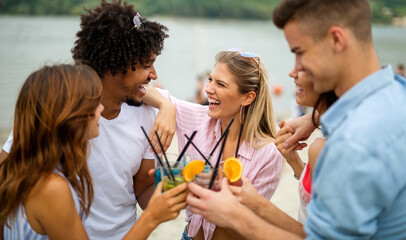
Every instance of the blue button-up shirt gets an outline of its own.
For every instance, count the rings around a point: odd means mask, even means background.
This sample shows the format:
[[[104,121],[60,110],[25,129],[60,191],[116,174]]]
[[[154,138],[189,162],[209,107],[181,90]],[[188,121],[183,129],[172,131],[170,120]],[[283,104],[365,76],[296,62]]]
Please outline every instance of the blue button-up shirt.
[[[334,103],[321,118],[321,122],[327,141],[319,157],[314,170],[313,179],[312,199],[308,206],[308,217],[305,228],[308,239],[406,239],[406,79],[394,75],[390,65],[365,78],[348,91]]]

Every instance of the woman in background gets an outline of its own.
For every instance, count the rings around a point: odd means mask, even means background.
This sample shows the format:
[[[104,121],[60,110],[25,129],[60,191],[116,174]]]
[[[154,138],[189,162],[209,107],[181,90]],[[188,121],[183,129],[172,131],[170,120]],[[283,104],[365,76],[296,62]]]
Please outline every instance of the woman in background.
[[[283,128],[285,122],[281,122],[280,126],[281,128],[276,135],[276,144],[279,150],[285,158],[288,164],[290,165],[294,172],[294,177],[299,180],[299,191],[300,203],[298,219],[303,225],[307,217],[306,207],[311,198],[311,182],[313,170],[317,160],[317,158],[323,147],[326,141],[324,137],[321,137],[314,140],[310,146],[308,152],[308,162],[304,163],[300,158],[296,150],[295,151],[296,146],[293,146],[288,149],[283,148],[283,142],[294,133],[287,128]],[[311,80],[306,72],[300,71],[299,72],[294,69],[288,75],[293,78],[296,86],[296,102],[300,105],[311,107],[313,107],[312,118],[315,128],[319,126],[319,118],[337,99],[337,97],[333,91],[320,94],[315,91]]]

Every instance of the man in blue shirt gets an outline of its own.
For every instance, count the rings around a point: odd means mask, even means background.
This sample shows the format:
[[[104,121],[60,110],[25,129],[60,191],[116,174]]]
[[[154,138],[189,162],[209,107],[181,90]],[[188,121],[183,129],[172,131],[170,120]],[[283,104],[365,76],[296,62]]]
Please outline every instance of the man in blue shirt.
[[[372,42],[371,23],[371,9],[368,0],[283,0],[273,13],[273,22],[283,30],[291,50],[295,55],[295,70],[305,72],[311,77],[315,90],[320,93],[332,91],[340,98],[321,116],[321,122],[327,141],[319,157],[313,174],[312,199],[308,206],[308,218],[304,228],[307,239],[406,239],[406,176],[404,168],[406,161],[406,79],[394,76],[390,66],[381,68]],[[218,193],[206,191],[191,183],[188,188],[195,195],[189,194],[188,199],[192,211],[203,215],[211,221],[221,226],[231,228],[250,239],[294,239],[299,237],[265,222],[240,204],[231,193],[226,184],[222,184],[222,190]]]

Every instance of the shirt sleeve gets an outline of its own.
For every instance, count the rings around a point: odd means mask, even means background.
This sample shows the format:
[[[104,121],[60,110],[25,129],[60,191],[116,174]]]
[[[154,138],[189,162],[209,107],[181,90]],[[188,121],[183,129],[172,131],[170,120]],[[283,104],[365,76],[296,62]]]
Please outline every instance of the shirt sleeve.
[[[11,147],[12,147],[13,139],[13,131],[10,132],[12,133],[10,133],[8,138],[3,147],[3,150],[8,153],[10,153]]]
[[[260,195],[269,200],[274,193],[278,185],[281,176],[283,159],[282,156],[274,144],[275,143],[270,143],[270,147],[260,150],[260,154],[253,159],[253,160],[258,162],[260,164],[249,164],[258,167],[256,174],[251,173],[251,181],[253,185],[256,189]]]
[[[164,90],[157,89],[158,91],[172,103],[173,103],[176,109],[176,131],[178,138],[178,146],[180,150],[186,145],[187,140],[183,134],[189,134],[200,127],[204,126],[205,127],[208,125],[206,121],[210,121],[210,117],[207,116],[208,110],[208,106],[202,106],[202,105],[185,101],[176,99],[174,96],[170,95],[168,91]]]
[[[177,128],[187,129],[191,130],[196,128],[196,126],[200,125],[203,118],[207,116],[208,108],[207,106],[203,106],[199,104],[189,102],[180,100],[169,94],[167,90],[156,89],[173,104],[175,105],[176,109],[176,122]]]
[[[158,109],[151,107],[149,107],[143,106],[145,110],[144,113],[145,115],[143,119],[145,121],[141,124],[144,126],[147,133],[148,134],[150,133],[155,122],[156,117],[159,111]],[[145,159],[155,159],[154,154],[154,153],[150,151],[150,146],[151,145],[147,144],[148,147],[146,149],[143,154],[142,158]]]
[[[394,198],[400,187],[395,178],[392,169],[384,162],[382,157],[368,151],[357,143],[346,141],[334,141],[332,146],[326,145],[319,158],[314,171],[312,199],[308,206],[308,218],[305,227],[307,239],[368,239],[376,233],[377,229],[377,217]]]

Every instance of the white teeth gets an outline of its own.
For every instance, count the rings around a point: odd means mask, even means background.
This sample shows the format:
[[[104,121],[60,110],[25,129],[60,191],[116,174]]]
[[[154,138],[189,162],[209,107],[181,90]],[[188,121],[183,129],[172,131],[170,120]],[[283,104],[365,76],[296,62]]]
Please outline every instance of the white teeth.
[[[213,99],[208,99],[209,103],[212,104],[220,104],[220,102]]]

